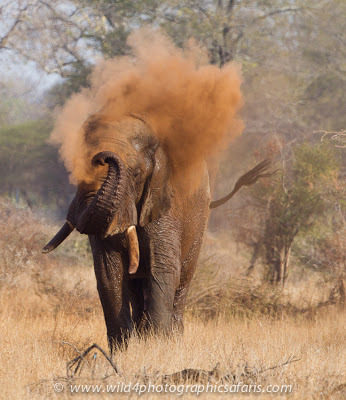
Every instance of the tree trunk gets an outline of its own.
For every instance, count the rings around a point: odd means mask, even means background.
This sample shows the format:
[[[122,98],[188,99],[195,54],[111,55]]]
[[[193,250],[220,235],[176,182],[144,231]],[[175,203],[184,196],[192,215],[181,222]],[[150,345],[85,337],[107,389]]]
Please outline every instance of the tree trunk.
[[[283,269],[282,286],[284,287],[285,285],[288,273],[288,268],[290,260],[290,257],[292,244],[291,242],[288,246],[285,246],[284,264]]]
[[[339,289],[339,296],[340,294],[339,302],[339,309],[340,311],[344,311],[345,310],[346,300],[346,283],[344,279],[342,279],[340,280]]]
[[[283,283],[284,266],[285,258],[284,248],[279,247],[277,256],[276,265],[276,284],[278,285]]]

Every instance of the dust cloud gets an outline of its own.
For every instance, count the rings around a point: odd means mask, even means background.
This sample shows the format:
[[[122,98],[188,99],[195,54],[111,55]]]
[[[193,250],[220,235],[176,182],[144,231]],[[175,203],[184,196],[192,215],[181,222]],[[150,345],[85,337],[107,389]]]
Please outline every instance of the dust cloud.
[[[230,141],[243,131],[243,124],[236,114],[243,103],[240,87],[241,83],[240,67],[231,63],[220,68],[208,64],[206,54],[191,41],[184,50],[176,47],[164,34],[144,28],[130,35],[128,43],[132,49],[132,56],[124,56],[98,62],[91,76],[91,86],[74,95],[59,112],[50,140],[60,146],[60,153],[70,174],[70,178],[73,183],[90,180],[90,155],[93,149],[87,148],[82,125],[89,116],[96,113],[102,114],[107,121],[116,121],[130,113],[145,115],[146,119],[167,150],[174,171],[180,171],[193,165],[227,147]]]

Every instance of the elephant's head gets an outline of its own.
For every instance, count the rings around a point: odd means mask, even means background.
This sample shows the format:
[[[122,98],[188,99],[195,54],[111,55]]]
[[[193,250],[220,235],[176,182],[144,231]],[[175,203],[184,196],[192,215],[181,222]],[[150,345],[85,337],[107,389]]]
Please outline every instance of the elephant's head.
[[[89,155],[87,162],[92,169],[94,178],[91,182],[79,182],[76,195],[70,206],[65,225],[42,251],[49,252],[55,248],[76,228],[80,233],[98,235],[103,239],[120,233],[127,232],[132,263],[132,273],[138,266],[138,244],[135,226],[143,227],[158,218],[170,208],[171,193],[169,189],[169,173],[167,157],[154,132],[146,122],[136,116],[129,116],[120,121],[108,121],[101,115],[94,115],[87,120],[83,127]]]

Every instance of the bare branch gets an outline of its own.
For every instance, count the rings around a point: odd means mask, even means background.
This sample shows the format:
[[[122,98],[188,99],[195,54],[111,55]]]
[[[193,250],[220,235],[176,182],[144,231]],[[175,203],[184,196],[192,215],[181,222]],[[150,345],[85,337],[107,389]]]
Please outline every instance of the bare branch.
[[[231,15],[235,4],[235,0],[229,0],[227,6],[226,11],[227,9],[227,15],[229,16]]]
[[[26,12],[30,5],[28,5],[20,9],[17,16],[5,35],[1,38],[0,39],[0,48],[2,48],[6,46],[7,41],[10,36],[15,30],[17,26],[22,20],[23,14]],[[3,8],[1,8],[1,13],[3,10]]]
[[[306,9],[306,7],[301,7],[299,8],[290,8],[274,10],[263,15],[258,17],[254,18],[251,23],[255,23],[256,22],[267,18],[272,16],[286,13],[291,12],[297,12],[302,11]]]
[[[99,346],[95,343],[94,344],[86,349],[81,355],[80,351],[78,356],[69,362],[68,362],[66,366],[67,370],[67,376],[69,377],[73,377],[80,371],[82,366],[82,362],[83,362],[87,363],[85,359],[85,357],[90,351],[94,349],[98,349],[103,355],[112,367],[114,369],[115,373],[118,373],[118,369],[114,363],[111,357],[108,356],[105,350],[104,350]]]
[[[301,360],[300,358],[296,358],[295,356],[292,356],[285,362],[281,364],[267,368],[261,370],[259,373],[263,373],[263,372],[279,368],[294,362],[297,362]]]
[[[335,147],[340,148],[346,148],[346,142],[345,144],[346,138],[346,130],[338,131],[330,131],[320,130],[318,131],[314,131],[314,133],[322,134],[321,141],[322,142],[326,139],[328,138],[329,140],[341,144],[335,144]]]

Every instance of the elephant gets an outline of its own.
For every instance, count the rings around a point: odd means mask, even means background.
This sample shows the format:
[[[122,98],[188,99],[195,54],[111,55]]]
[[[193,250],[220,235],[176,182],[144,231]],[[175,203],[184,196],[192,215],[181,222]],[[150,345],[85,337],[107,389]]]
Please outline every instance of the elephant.
[[[118,121],[107,121],[95,113],[83,125],[85,141],[96,148],[97,153],[91,156],[91,169],[103,171],[91,182],[79,182],[76,194],[69,207],[65,224],[52,240],[44,247],[43,252],[47,253],[60,245],[75,228],[81,233],[88,235],[92,251],[97,287],[106,323],[108,341],[111,351],[128,340],[134,330],[144,333],[150,330],[166,333],[183,332],[183,315],[189,287],[196,268],[210,209],[226,202],[242,186],[254,183],[268,166],[268,161],[263,162],[239,179],[234,189],[228,196],[216,202],[211,202],[207,164],[203,160],[199,165],[199,182],[190,189],[183,186],[178,179],[172,179],[172,166],[164,144],[160,141],[148,122],[139,116],[128,115]],[[101,138],[95,146],[95,137]]]

